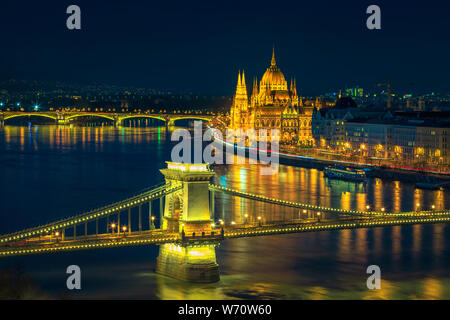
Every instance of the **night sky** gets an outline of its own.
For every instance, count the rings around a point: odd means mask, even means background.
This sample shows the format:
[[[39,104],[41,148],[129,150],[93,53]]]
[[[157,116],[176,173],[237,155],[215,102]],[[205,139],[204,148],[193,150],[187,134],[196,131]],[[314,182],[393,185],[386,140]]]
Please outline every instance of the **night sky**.
[[[445,93],[450,93],[450,18],[450,5],[448,1],[396,1],[352,1],[347,0],[335,1],[215,1],[120,1],[80,0],[40,1],[2,0],[0,6],[0,78],[14,77],[41,80],[56,80],[71,83],[97,83],[209,94],[232,95],[236,84],[238,69],[245,69],[248,87],[254,75],[260,79],[269,64],[273,45],[275,45],[277,62],[289,82],[291,76],[297,77],[297,87],[301,95],[311,95],[358,85],[368,89],[375,89],[375,83],[390,78],[394,89],[419,93],[433,90]],[[374,3],[381,7],[382,30],[371,31],[366,28],[366,7]],[[82,29],[75,31],[66,29],[66,8],[73,3],[81,7]]]

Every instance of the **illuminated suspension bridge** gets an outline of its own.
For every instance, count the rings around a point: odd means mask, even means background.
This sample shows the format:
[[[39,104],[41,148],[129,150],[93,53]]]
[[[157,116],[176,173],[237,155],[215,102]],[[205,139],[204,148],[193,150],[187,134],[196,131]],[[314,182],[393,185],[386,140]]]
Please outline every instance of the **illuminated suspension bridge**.
[[[0,236],[0,257],[68,251],[144,245],[160,245],[160,252],[157,262],[157,272],[181,279],[200,282],[210,282],[219,280],[218,267],[215,256],[215,248],[221,241],[234,238],[282,234],[403,225],[445,223],[450,222],[450,210],[433,210],[396,213],[369,211],[346,210],[276,199],[210,184],[210,180],[214,173],[207,164],[182,164],[168,162],[168,168],[160,170],[165,177],[165,183],[151,188],[129,198],[81,214],[17,232]],[[264,221],[261,217],[238,223],[214,223],[214,199],[217,192],[260,202],[299,209],[299,218],[277,222]],[[159,219],[152,211],[154,201],[159,201]],[[155,227],[155,222],[159,222],[159,228]]]

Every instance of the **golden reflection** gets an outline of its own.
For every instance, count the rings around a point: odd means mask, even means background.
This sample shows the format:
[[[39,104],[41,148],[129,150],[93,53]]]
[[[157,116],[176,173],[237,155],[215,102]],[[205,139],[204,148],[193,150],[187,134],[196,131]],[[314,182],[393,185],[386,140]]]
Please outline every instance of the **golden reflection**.
[[[162,300],[206,300],[215,299],[222,300],[226,298],[222,291],[222,288],[219,286],[207,285],[200,285],[192,284],[185,282],[181,282],[175,279],[160,275],[154,275],[156,280],[157,288],[157,297]]]
[[[11,140],[11,128],[8,126],[4,126],[5,138],[5,140],[6,144],[10,144]]]
[[[373,235],[374,247],[373,252],[374,250],[374,254],[379,255],[383,252],[383,228],[374,228],[373,231]]]
[[[413,210],[424,209],[424,204],[425,206],[423,199],[423,190],[419,189],[416,188],[414,191],[414,200],[412,206]]]
[[[25,145],[25,127],[20,127],[20,150],[23,151],[24,151]]]
[[[375,179],[374,188],[374,209],[375,207],[378,211],[379,210],[384,207],[385,207],[384,202],[383,193],[383,189],[382,180],[378,178]]]
[[[342,209],[346,210],[350,210],[351,208],[351,193],[349,192],[345,192],[341,194],[341,203],[340,205]]]
[[[439,224],[437,224],[432,226],[433,230],[433,247],[434,259],[438,260],[440,257],[444,248],[444,235],[445,225]]]
[[[318,170],[314,169],[310,169],[312,170],[309,170],[309,176],[310,180],[309,187],[310,185],[309,194],[309,199],[308,203],[317,205],[318,204],[321,202],[317,201],[318,187],[317,189],[318,181],[318,174],[319,174]]]
[[[433,193],[434,197],[433,198],[433,202],[430,206],[434,204],[435,205],[435,209],[440,210],[446,209],[445,208],[445,194],[444,190],[440,189],[442,190],[437,190]]]
[[[368,205],[367,200],[367,194],[365,193],[356,193],[356,209],[360,211],[367,211],[367,210],[366,206]]]
[[[361,257],[360,261],[363,265],[367,263],[367,254],[368,250],[367,237],[367,233],[368,229],[357,229],[355,230],[356,234],[356,238],[355,242],[356,246],[355,250],[358,255],[358,257]]]
[[[352,250],[351,245],[352,241],[351,240],[351,230],[341,230],[340,232],[339,230],[338,250],[338,254],[337,254],[340,261],[348,261],[351,257]]]
[[[393,227],[392,228],[392,258],[394,261],[398,261],[400,259],[401,249],[402,226],[395,226]]]
[[[400,182],[398,181],[393,181],[394,186],[393,191],[393,211],[396,212],[401,212],[402,210],[402,205],[401,198],[402,200],[401,193]]]
[[[432,300],[437,300],[442,299],[443,289],[441,282],[437,279],[433,278],[427,278],[423,280],[422,287],[422,295],[417,298],[421,299]]]
[[[363,295],[362,299],[367,300],[387,300],[394,299],[394,297],[396,286],[392,283],[389,281],[382,278],[381,281],[381,289],[373,290],[368,290],[367,288],[367,294]]]
[[[413,253],[413,255],[415,259],[418,259],[420,255],[421,250],[422,238],[422,226],[420,225],[415,225],[413,227],[412,225],[413,232],[412,233],[413,249],[412,247]]]
[[[327,295],[328,291],[326,288],[318,286],[315,286],[310,288],[310,292],[309,299],[314,300],[320,300],[327,299]]]

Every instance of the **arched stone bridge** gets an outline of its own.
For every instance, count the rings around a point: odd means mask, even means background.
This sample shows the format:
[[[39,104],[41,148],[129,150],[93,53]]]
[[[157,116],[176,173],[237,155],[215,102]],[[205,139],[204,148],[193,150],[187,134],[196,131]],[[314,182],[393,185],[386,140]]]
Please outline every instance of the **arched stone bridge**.
[[[0,125],[4,125],[7,120],[20,117],[42,117],[54,120],[56,124],[64,125],[70,123],[70,121],[76,118],[89,116],[90,117],[96,117],[110,120],[117,126],[122,125],[124,120],[130,119],[141,118],[157,119],[163,122],[168,126],[174,125],[177,120],[191,119],[194,120],[212,121],[213,116],[207,115],[185,114],[169,114],[133,113],[121,113],[99,112],[80,112],[82,111],[70,112],[50,111],[34,112],[6,111],[0,113]]]

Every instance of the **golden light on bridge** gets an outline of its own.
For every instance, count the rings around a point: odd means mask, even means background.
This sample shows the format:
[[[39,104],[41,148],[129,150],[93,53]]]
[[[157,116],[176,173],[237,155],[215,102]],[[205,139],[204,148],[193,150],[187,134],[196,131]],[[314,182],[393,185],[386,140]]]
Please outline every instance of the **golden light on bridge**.
[[[168,169],[177,170],[188,172],[200,172],[209,171],[209,166],[207,163],[203,164],[189,164],[181,163],[167,162],[168,168]]]

